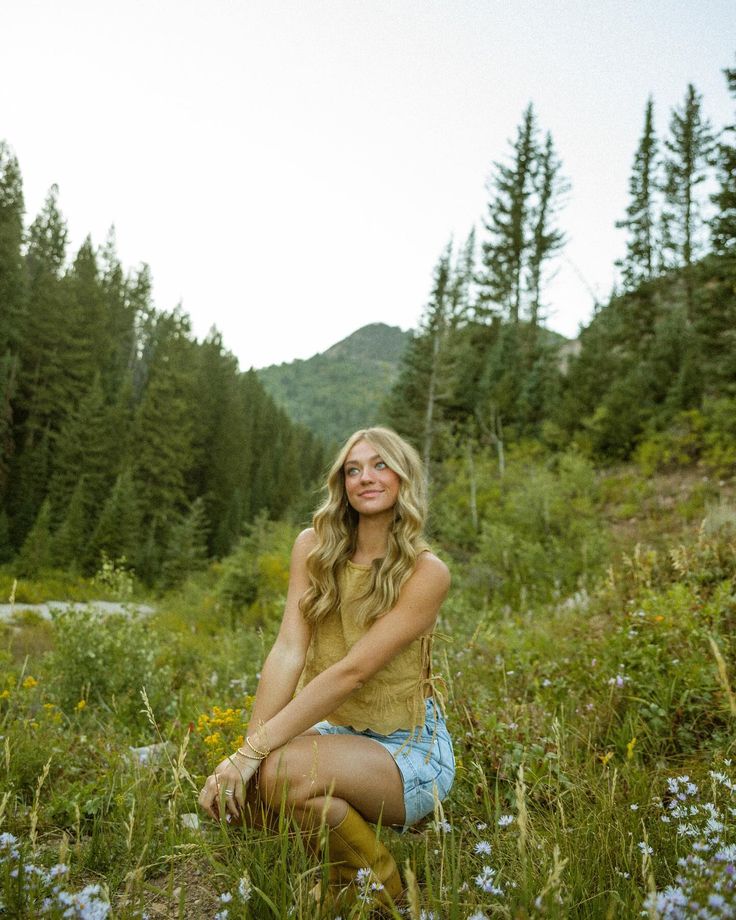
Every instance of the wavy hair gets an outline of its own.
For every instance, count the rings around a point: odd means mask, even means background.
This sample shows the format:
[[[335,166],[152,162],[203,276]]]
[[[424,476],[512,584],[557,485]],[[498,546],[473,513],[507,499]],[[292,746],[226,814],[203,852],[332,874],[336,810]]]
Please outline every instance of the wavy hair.
[[[427,509],[425,476],[422,462],[416,450],[391,429],[380,427],[361,429],[354,433],[339,452],[329,472],[326,485],[327,497],[314,514],[313,522],[317,543],[307,557],[309,585],[300,601],[300,608],[307,622],[317,623],[330,613],[338,609],[340,601],[338,579],[356,548],[359,514],[349,503],[345,486],[344,464],[356,442],[366,440],[373,446],[390,469],[398,475],[400,482],[385,557],[373,561],[370,582],[365,594],[359,599],[355,615],[358,623],[365,625],[392,608],[397,602],[401,588],[413,572],[419,554],[428,548],[423,535]]]

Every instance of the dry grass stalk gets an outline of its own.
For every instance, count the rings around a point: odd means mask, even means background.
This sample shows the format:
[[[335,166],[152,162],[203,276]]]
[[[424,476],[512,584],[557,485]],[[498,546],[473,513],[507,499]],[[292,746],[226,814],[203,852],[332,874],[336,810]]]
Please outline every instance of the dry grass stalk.
[[[5,818],[5,812],[11,795],[10,791],[6,791],[3,795],[2,799],[0,802],[0,826],[1,828]]]
[[[30,828],[29,837],[32,849],[35,851],[36,841],[36,833],[40,800],[40,796],[41,790],[49,772],[52,757],[49,758],[45,765],[37,783],[30,818]]]
[[[408,859],[405,866],[405,876],[407,888],[407,901],[411,920],[420,920],[421,912],[421,900],[419,888],[416,877],[411,868]]]
[[[728,700],[730,712],[732,716],[736,717],[736,698],[731,687],[728,676],[726,663],[720,650],[713,637],[709,635],[709,641],[717,666],[719,681]]]
[[[517,814],[517,820],[519,832],[518,839],[518,850],[524,862],[526,857],[528,830],[528,814],[526,802],[526,787],[524,779],[524,771],[523,764],[520,763],[515,787],[515,791]]]

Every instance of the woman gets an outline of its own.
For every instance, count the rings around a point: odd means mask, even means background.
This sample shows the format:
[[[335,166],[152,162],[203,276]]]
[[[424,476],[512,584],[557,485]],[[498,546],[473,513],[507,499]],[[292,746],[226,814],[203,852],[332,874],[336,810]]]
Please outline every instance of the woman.
[[[443,718],[433,696],[434,679],[431,674],[431,635],[450,582],[448,568],[426,548],[422,533],[426,510],[423,469],[416,451],[390,429],[372,428],[356,432],[340,451],[328,476],[326,500],[314,516],[314,527],[302,532],[294,543],[285,611],[278,636],[263,666],[245,744],[217,766],[200,793],[200,805],[215,818],[223,806],[232,816],[243,816],[259,805],[276,812],[284,800],[303,829],[314,839],[321,823],[327,827],[331,894],[356,892],[356,880],[379,901],[396,900],[403,888],[394,858],[366,822],[407,828],[433,810],[435,797],[445,798],[455,775],[452,749]]]

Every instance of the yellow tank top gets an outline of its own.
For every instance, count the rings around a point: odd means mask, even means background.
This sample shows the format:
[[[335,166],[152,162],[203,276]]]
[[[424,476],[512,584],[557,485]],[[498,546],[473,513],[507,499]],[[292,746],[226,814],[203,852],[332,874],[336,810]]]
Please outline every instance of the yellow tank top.
[[[351,694],[349,698],[326,717],[332,724],[352,727],[359,731],[370,729],[381,734],[388,734],[398,729],[414,730],[425,723],[425,698],[432,695],[431,652],[432,632],[415,640],[383,668]],[[365,593],[371,574],[371,565],[359,565],[348,561],[338,579],[341,602],[338,610],[328,615],[314,627],[305,665],[300,682],[300,688],[333,664],[342,659],[352,647],[370,628],[370,624],[362,627],[356,623],[353,614],[356,599]]]

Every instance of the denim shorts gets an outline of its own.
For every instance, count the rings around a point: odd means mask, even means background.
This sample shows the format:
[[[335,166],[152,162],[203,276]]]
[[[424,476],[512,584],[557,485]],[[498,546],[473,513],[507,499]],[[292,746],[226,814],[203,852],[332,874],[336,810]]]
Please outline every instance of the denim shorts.
[[[387,735],[380,734],[369,729],[357,731],[350,727],[334,725],[325,720],[312,727],[321,734],[344,734],[370,738],[376,741],[388,750],[395,759],[402,778],[404,794],[405,812],[404,831],[434,811],[435,790],[440,801],[444,800],[450,791],[455,773],[455,760],[450,737],[441,710],[430,697],[425,704],[426,714],[424,727],[412,731],[400,729]]]

